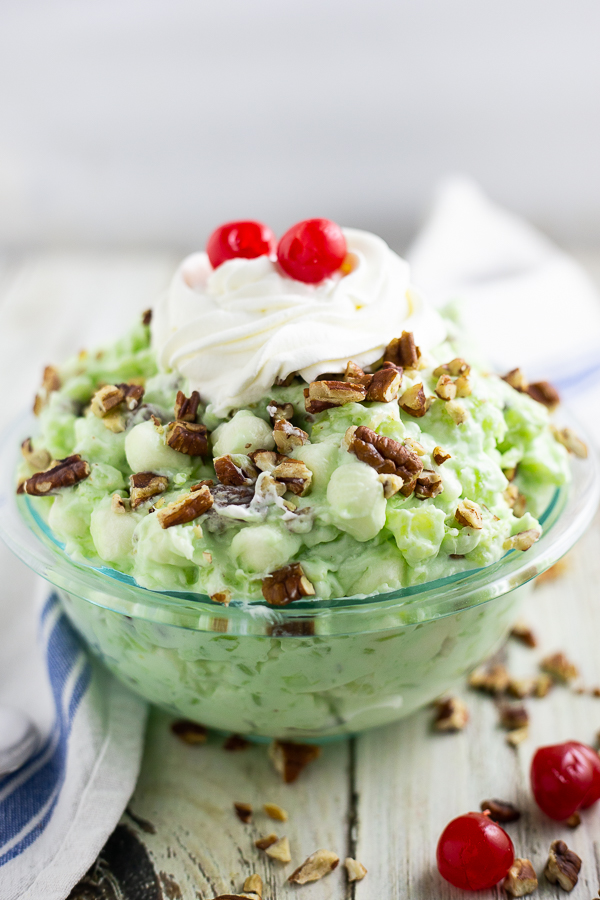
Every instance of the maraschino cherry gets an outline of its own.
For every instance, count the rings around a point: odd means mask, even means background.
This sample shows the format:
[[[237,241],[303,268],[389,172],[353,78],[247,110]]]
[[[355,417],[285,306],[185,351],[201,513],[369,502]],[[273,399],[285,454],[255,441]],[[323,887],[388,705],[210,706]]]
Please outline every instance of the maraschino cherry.
[[[238,221],[224,224],[215,229],[209,238],[205,248],[211,264],[215,269],[226,261],[235,258],[253,259],[265,255],[270,255],[275,252],[276,244],[276,238],[274,233],[268,226],[256,221]]]
[[[475,891],[492,888],[505,877],[514,861],[514,849],[511,839],[503,829],[483,813],[472,812],[455,818],[447,825],[439,840],[437,848],[437,863],[439,871],[443,878],[458,888]]]
[[[277,257],[280,265],[284,272],[296,280],[306,283],[317,283],[336,272],[341,267],[347,252],[346,242],[342,230],[336,223],[324,218],[316,218],[300,222],[291,227],[280,239],[277,250]]]
[[[565,820],[579,809],[588,807],[600,799],[600,757],[590,746],[574,741],[569,741],[562,744],[552,745],[539,748],[533,757],[530,774],[532,791],[539,807],[551,818],[557,820]]]

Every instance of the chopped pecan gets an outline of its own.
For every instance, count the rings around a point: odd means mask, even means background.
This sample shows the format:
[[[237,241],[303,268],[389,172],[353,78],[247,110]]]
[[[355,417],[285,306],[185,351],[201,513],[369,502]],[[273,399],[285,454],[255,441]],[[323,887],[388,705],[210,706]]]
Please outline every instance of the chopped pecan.
[[[526,725],[510,731],[506,734],[506,741],[510,746],[515,747],[528,738],[528,725]]]
[[[384,498],[388,499],[400,491],[401,491],[404,486],[404,481],[400,476],[393,474],[385,473],[378,475],[378,480],[383,484]]]
[[[190,487],[190,492],[194,492],[201,489],[205,485],[209,487],[209,488],[213,488],[214,484],[214,479],[205,479],[201,481],[196,483]]]
[[[506,801],[495,799],[485,800],[480,804],[480,809],[484,812],[488,811],[490,819],[497,823],[502,824],[508,823],[519,820],[521,816],[521,812],[512,804]]]
[[[350,857],[347,857],[344,862],[347,873],[347,878],[349,882],[354,882],[362,880],[367,875],[367,870],[365,866],[357,860]]]
[[[118,493],[114,493],[111,498],[111,511],[117,514],[126,514],[128,507],[125,502],[125,501]]]
[[[455,519],[460,525],[473,528],[479,530],[483,528],[483,520],[480,507],[472,501],[466,499],[464,500],[459,500],[455,514]]]
[[[252,820],[252,816],[253,812],[251,804],[247,803],[239,802],[234,802],[234,809],[237,816],[244,824],[249,824]]]
[[[423,470],[423,464],[417,454],[401,443],[377,433],[365,426],[359,426],[349,435],[348,450],[373,468],[380,474],[398,475],[403,480],[402,494],[408,497],[414,489],[417,478]]]
[[[314,415],[335,407],[337,404],[330,402],[311,400],[309,396],[309,388],[305,388],[303,392],[305,400],[305,410],[310,415]]]
[[[441,465],[451,458],[451,454],[444,450],[440,447],[436,446],[432,454],[433,459],[436,465]]]
[[[123,393],[124,397],[122,401],[127,410],[131,412],[136,410],[139,407],[144,395],[144,389],[142,385],[134,383],[121,383],[116,385]]]
[[[266,848],[265,852],[269,857],[278,861],[285,865],[291,862],[291,855],[288,838],[287,837],[283,837]]]
[[[244,467],[237,465],[229,454],[213,459],[215,471],[220,482],[225,485],[249,485],[255,482],[258,475],[256,468],[250,462]]]
[[[208,452],[208,439],[206,425],[187,422],[178,421],[169,423],[167,430],[166,444],[172,448],[187,455],[194,456],[206,456]]]
[[[543,673],[536,678],[535,681],[534,695],[538,698],[545,698],[552,688],[554,684],[553,680],[549,674]]]
[[[514,698],[521,699],[534,695],[536,691],[537,679],[533,678],[521,678],[519,679],[511,677],[508,687],[508,691]]]
[[[425,470],[425,468],[417,478],[417,482],[415,488],[415,497],[419,499],[427,499],[434,498],[443,492],[443,484],[441,476],[432,470]]]
[[[197,391],[193,391],[188,399],[180,389],[176,396],[174,411],[176,420],[191,423],[195,423],[200,402],[200,395]]]
[[[267,411],[271,418],[273,424],[281,419],[286,420],[291,420],[294,414],[294,408],[293,404],[288,402],[281,404],[273,400],[271,400],[267,406]]]
[[[41,388],[40,392],[36,395],[33,409],[34,415],[38,416],[47,403],[51,393],[60,389],[61,383],[58,371],[54,366],[46,366],[44,370]]]
[[[546,657],[541,661],[540,666],[542,670],[554,678],[564,683],[568,683],[576,679],[579,675],[579,671],[576,665],[570,661],[562,650]]]
[[[524,552],[530,549],[537,541],[541,535],[541,531],[537,529],[529,529],[518,533],[506,539],[503,544],[503,549],[508,550],[515,549]]]
[[[527,390],[528,384],[523,372],[520,368],[514,368],[501,378],[516,390],[520,392],[524,392]]]
[[[402,410],[413,417],[423,417],[429,408],[429,402],[425,395],[422,383],[417,383],[405,391],[399,399],[399,404]]]
[[[120,406],[111,410],[103,416],[101,418],[102,423],[107,429],[113,433],[121,433],[125,431],[125,418]]]
[[[133,474],[129,477],[131,505],[132,509],[137,509],[144,502],[167,490],[168,486],[168,478],[151,472],[143,472]]]
[[[527,501],[524,495],[519,492],[514,503],[513,508],[513,513],[516,518],[520,518],[524,515],[526,511]]]
[[[313,381],[308,388],[308,397],[310,402],[323,402],[338,406],[353,402],[360,402],[365,400],[367,394],[367,390],[363,385],[350,383],[343,381],[321,380],[322,381]]]
[[[366,401],[386,402],[390,402],[396,399],[402,383],[402,372],[392,367],[380,369],[371,376],[371,380],[367,389]]]
[[[319,880],[326,875],[333,871],[339,865],[339,857],[331,851],[320,849],[307,858],[289,877],[288,881],[299,884],[304,884]]]
[[[24,482],[23,492],[35,496],[47,496],[59,489],[73,486],[88,477],[90,473],[90,466],[78,453],[58,461],[55,465],[45,471],[34,474]]]
[[[469,684],[472,688],[496,695],[504,693],[508,686],[510,678],[508,672],[504,666],[500,664],[496,664],[491,666],[482,666],[475,669],[471,674],[469,678]]]
[[[551,426],[554,438],[560,443],[571,453],[580,458],[585,459],[588,455],[588,450],[587,446],[576,434],[573,430],[567,427],[560,429]]]
[[[368,388],[373,378],[373,375],[365,373],[362,369],[352,361],[348,361],[343,380],[350,383],[362,385]]]
[[[445,406],[445,411],[450,417],[456,425],[462,425],[468,418],[468,413],[464,406],[456,401],[450,399]]]
[[[269,756],[276,770],[282,776],[284,783],[289,784],[295,782],[305,767],[320,756],[321,750],[319,745],[303,744],[278,740],[274,740],[269,747]]]
[[[436,714],[434,722],[434,728],[439,731],[452,732],[463,730],[469,719],[469,714],[467,706],[463,701],[456,697],[449,697],[436,702]]]
[[[515,897],[520,897],[528,895],[534,892],[538,886],[538,880],[534,869],[529,859],[517,858],[516,857],[502,884],[505,891]]]
[[[288,814],[285,809],[276,804],[272,803],[265,803],[263,806],[265,813],[271,818],[275,820],[284,822],[288,820]]]
[[[213,505],[213,498],[209,488],[205,485],[199,490],[186,495],[182,498],[172,502],[156,512],[161,527],[165,529],[192,521],[207,512]]]
[[[244,892],[248,892],[256,894],[259,900],[262,900],[263,886],[263,882],[261,877],[258,873],[253,873],[245,879],[243,886]]]
[[[21,445],[21,451],[24,458],[29,465],[33,468],[42,471],[48,468],[51,462],[51,457],[49,452],[45,448],[34,449],[31,438],[26,438]]]
[[[94,394],[91,400],[91,410],[94,415],[101,418],[118,406],[123,402],[125,395],[119,386],[110,384],[101,386]]]
[[[400,338],[393,339],[387,346],[384,352],[384,361],[390,362],[399,367],[408,368],[417,368],[421,355],[420,349],[415,344],[413,333],[404,331]]]
[[[433,377],[439,377],[445,374],[455,377],[462,376],[467,376],[470,374],[471,368],[463,358],[455,358],[449,362],[439,366],[433,370]]]
[[[426,455],[426,451],[422,444],[414,439],[406,436],[403,440],[406,447],[413,451],[417,456],[422,456]]]
[[[285,455],[279,453],[275,451],[265,450],[257,450],[249,454],[249,456],[259,471],[272,473],[277,466],[286,459]]]
[[[560,840],[555,840],[551,844],[547,863],[544,872],[547,879],[552,883],[558,883],[565,891],[571,891],[575,886],[578,880],[579,874],[582,864],[582,860],[577,854],[570,850],[564,841]]]
[[[435,392],[439,398],[446,401],[455,399],[457,391],[456,386],[452,379],[449,375],[443,374],[439,376],[435,389]]]
[[[560,397],[557,390],[548,381],[539,381],[541,382],[530,383],[526,389],[526,393],[536,401],[547,407],[551,412],[560,404]]]
[[[470,379],[465,375],[459,375],[455,381],[456,397],[461,398],[470,396],[472,392],[472,385]]]
[[[312,480],[312,471],[300,460],[285,458],[280,464],[275,467],[271,474],[276,481],[284,485],[286,489],[299,496],[303,496],[309,491]]]
[[[278,451],[283,454],[288,454],[296,448],[309,442],[309,436],[304,430],[291,424],[287,419],[280,418],[274,423],[273,435]]]
[[[231,591],[227,589],[214,593],[210,595],[210,599],[214,602],[218,603],[224,606],[228,606],[230,604],[232,597]]]
[[[146,309],[142,314],[142,324],[145,326],[150,326],[152,319],[152,309]]]
[[[293,563],[267,575],[262,581],[262,592],[265,599],[270,605],[283,606],[307,596],[313,596],[315,591],[313,586],[304,573],[302,566],[298,563]]]
[[[171,724],[171,731],[181,740],[185,743],[193,745],[206,743],[208,735],[206,727],[198,723],[188,720],[177,720]]]
[[[258,849],[262,850],[266,850],[278,841],[277,835],[272,833],[256,840],[255,845]]]
[[[242,736],[237,734],[231,734],[226,740],[223,745],[223,749],[229,752],[236,752],[245,750],[250,746],[250,742]]]
[[[282,497],[287,490],[286,485],[282,482],[276,481],[272,474],[266,472],[262,472],[256,482],[254,498],[257,502],[269,505],[275,502],[277,497]]]
[[[518,619],[514,624],[509,635],[518,640],[530,648],[535,648],[538,643],[536,636],[527,622],[522,619]]]
[[[500,706],[500,720],[502,727],[512,730],[524,727],[529,724],[529,714],[524,706],[505,703]]]

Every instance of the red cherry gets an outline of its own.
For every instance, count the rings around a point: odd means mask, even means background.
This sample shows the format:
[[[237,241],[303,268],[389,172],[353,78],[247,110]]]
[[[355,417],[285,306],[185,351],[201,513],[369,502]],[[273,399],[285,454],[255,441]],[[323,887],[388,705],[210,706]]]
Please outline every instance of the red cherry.
[[[227,260],[240,257],[241,258],[251,259],[274,253],[276,245],[276,238],[274,232],[267,226],[257,221],[240,221],[224,224],[215,229],[209,238],[205,248],[211,264],[215,269]]]
[[[532,790],[539,807],[551,818],[557,820],[564,820],[581,808],[590,805],[600,799],[600,759],[593,749],[578,742],[570,741],[562,744],[552,745],[540,748],[536,752],[532,761],[530,775]]]
[[[492,888],[505,877],[514,861],[514,848],[511,840],[507,833],[487,816],[481,813],[472,812],[455,818],[447,825],[440,837],[437,848],[437,866],[442,877],[458,888],[466,890],[480,890]]]
[[[282,270],[292,278],[305,283],[316,283],[331,275],[340,268],[347,252],[346,241],[340,227],[332,221],[320,217],[300,222],[291,227],[280,239],[277,250],[277,257]]]

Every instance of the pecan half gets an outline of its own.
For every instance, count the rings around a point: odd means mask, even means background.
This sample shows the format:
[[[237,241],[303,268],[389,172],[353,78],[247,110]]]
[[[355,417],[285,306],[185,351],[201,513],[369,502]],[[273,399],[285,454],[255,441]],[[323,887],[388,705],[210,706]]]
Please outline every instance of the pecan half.
[[[449,697],[436,702],[436,714],[434,722],[434,728],[439,731],[448,732],[455,732],[463,730],[469,719],[469,712],[465,703],[457,697]]]
[[[541,382],[530,383],[526,389],[526,393],[536,401],[547,407],[551,412],[560,404],[560,397],[558,391],[548,381],[539,381]]]
[[[313,596],[315,591],[313,586],[304,573],[302,566],[298,563],[293,563],[267,575],[262,582],[262,592],[265,599],[270,605],[283,606],[307,596]]]
[[[534,892],[538,886],[538,879],[530,860],[516,857],[502,884],[505,891],[515,897],[520,897],[528,895]]]
[[[169,423],[167,429],[166,444],[172,448],[187,455],[194,456],[206,456],[208,452],[208,437],[206,425],[189,422],[178,421]]]
[[[520,532],[506,539],[503,544],[503,549],[508,550],[515,549],[524,552],[530,549],[539,539],[541,535],[541,531],[537,529],[529,529],[522,532]]]
[[[435,389],[435,392],[439,398],[446,401],[455,399],[457,391],[456,385],[455,384],[450,376],[446,374],[443,374],[439,376]]]
[[[176,420],[191,423],[195,423],[200,402],[200,395],[197,391],[193,391],[188,399],[180,389],[176,396],[174,411]]]
[[[558,883],[565,891],[571,891],[575,886],[578,880],[579,874],[582,864],[582,860],[577,854],[570,850],[564,841],[560,840],[555,840],[551,844],[547,863],[544,872],[547,879],[552,883]]]
[[[220,482],[225,485],[246,485],[253,484],[256,480],[258,474],[256,468],[250,463],[244,468],[236,464],[229,454],[213,459],[215,471]]]
[[[280,453],[284,454],[288,454],[296,448],[309,442],[309,436],[304,430],[291,424],[286,418],[280,418],[275,421],[273,432],[275,443]]]
[[[368,388],[373,378],[373,375],[365,373],[362,369],[351,360],[347,364],[343,380],[350,383],[362,385]]]
[[[144,395],[144,389],[142,385],[131,383],[121,383],[116,386],[123,392],[124,396],[123,401],[124,405],[130,412],[135,410],[139,407]]]
[[[585,459],[588,455],[588,450],[587,446],[576,434],[573,430],[567,427],[560,429],[551,426],[552,432],[555,439],[560,443],[571,453],[580,458]]]
[[[505,667],[500,664],[489,666],[484,666],[476,668],[471,674],[468,681],[470,687],[495,695],[500,694],[505,692],[508,686],[510,678],[509,674]]]
[[[213,498],[210,489],[205,485],[199,491],[193,492],[178,500],[172,502],[156,512],[160,526],[165,529],[192,521],[207,512],[213,505]]]
[[[500,824],[508,823],[519,820],[521,816],[521,812],[512,804],[506,801],[495,799],[485,800],[480,804],[480,810],[489,812],[489,818]]]
[[[432,470],[423,470],[417,478],[415,489],[415,497],[419,499],[428,499],[437,497],[443,490],[443,484],[441,476]]]
[[[131,509],[137,509],[144,502],[167,490],[168,486],[168,478],[151,472],[143,472],[133,474],[129,477],[130,487]]]
[[[409,496],[414,489],[418,477],[423,470],[423,464],[420,458],[404,444],[377,433],[365,426],[359,426],[348,435],[348,450],[381,474],[397,475],[402,479],[404,487],[400,490],[405,496]]]
[[[529,724],[529,715],[526,708],[522,705],[516,705],[507,703],[500,706],[500,720],[502,727],[511,730],[522,728]]]
[[[449,459],[451,458],[451,454],[440,447],[436,446],[433,451],[432,456],[434,461],[437,465],[441,465]]]
[[[455,377],[462,376],[467,376],[470,374],[471,368],[463,358],[455,358],[448,363],[440,365],[433,370],[433,376],[437,378],[445,374]]]
[[[349,882],[354,882],[362,880],[367,875],[367,870],[365,866],[357,860],[350,857],[347,857],[344,862],[347,873],[347,878]]]
[[[464,500],[459,500],[455,514],[455,519],[460,525],[473,528],[479,530],[483,528],[483,520],[480,507],[472,501],[466,499]]]
[[[308,493],[312,480],[312,471],[300,460],[285,458],[271,473],[272,477],[279,483],[284,485],[286,489],[299,496],[303,496]]]
[[[207,728],[201,724],[188,720],[178,720],[172,723],[171,728],[172,733],[185,743],[193,745],[206,743],[208,735]]]
[[[304,884],[319,880],[326,875],[332,872],[339,865],[339,857],[331,851],[321,849],[310,855],[289,877],[288,881],[293,883]]]
[[[324,380],[312,382],[308,389],[308,396],[307,411],[313,411],[308,409],[308,405],[314,403],[327,403],[333,406],[338,406],[353,402],[360,402],[366,400],[367,390],[363,385],[340,381],[333,381]]]
[[[390,402],[397,399],[402,383],[402,371],[394,367],[386,367],[380,369],[371,376],[371,380],[367,389],[366,401],[385,402]]]
[[[276,770],[282,776],[284,783],[289,784],[295,782],[305,767],[320,756],[321,748],[317,745],[295,743],[286,741],[274,740],[269,747],[269,756]]]
[[[562,650],[546,657],[541,661],[540,666],[542,670],[554,678],[564,683],[568,683],[576,679],[579,675],[579,671],[576,665],[570,661]]]
[[[60,389],[61,383],[58,371],[55,367],[49,365],[45,367],[40,392],[36,395],[33,408],[33,413],[38,416],[49,400],[50,394]]]
[[[393,339],[387,346],[384,352],[384,361],[388,361],[399,367],[408,368],[417,368],[421,355],[420,349],[415,344],[413,332],[402,332],[401,337]]]
[[[399,404],[402,410],[413,417],[423,417],[429,408],[429,402],[425,395],[422,383],[417,383],[405,391],[399,399]]]
[[[91,401],[91,411],[97,417],[102,418],[113,409],[120,405],[124,401],[125,394],[118,385],[103,385],[93,395]]]
[[[59,489],[73,486],[88,477],[90,473],[90,466],[78,453],[58,461],[55,465],[45,471],[34,474],[23,483],[23,492],[35,496],[47,496]]]
[[[26,438],[21,445],[21,451],[24,458],[29,465],[33,468],[42,471],[48,468],[51,462],[51,458],[50,454],[46,449],[42,448],[35,450],[32,444],[31,438]]]
[[[234,809],[237,816],[244,824],[249,824],[252,820],[252,816],[253,812],[251,804],[247,803],[239,802],[234,802]]]

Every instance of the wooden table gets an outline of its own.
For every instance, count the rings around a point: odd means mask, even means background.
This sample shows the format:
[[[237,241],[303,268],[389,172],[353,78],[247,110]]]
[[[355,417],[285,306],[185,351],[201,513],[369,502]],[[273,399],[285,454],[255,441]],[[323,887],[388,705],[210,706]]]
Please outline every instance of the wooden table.
[[[530,736],[515,749],[506,744],[494,700],[465,688],[463,693],[472,717],[464,732],[443,735],[432,731],[432,709],[425,710],[398,724],[325,746],[320,759],[306,769],[295,784],[285,785],[273,769],[264,746],[255,745],[234,754],[223,749],[223,738],[213,734],[205,745],[189,746],[171,734],[169,716],[157,711],[151,714],[142,773],[129,807],[90,874],[72,891],[71,900],[207,900],[218,894],[239,891],[246,876],[257,870],[265,880],[264,900],[297,896],[307,900],[397,900],[437,900],[465,896],[440,879],[433,862],[439,832],[453,816],[479,807],[481,801],[494,796],[514,803],[524,812],[521,820],[508,827],[518,855],[530,858],[541,876],[551,840],[562,837],[583,859],[583,868],[572,898],[592,899],[600,885],[600,807],[584,812],[582,824],[575,831],[544,818],[533,805],[528,785],[528,766],[537,745],[573,738],[594,744],[600,724],[600,697],[557,686],[545,699],[525,701],[531,716]],[[41,364],[59,359],[75,349],[110,338],[164,289],[179,253],[95,254],[49,252],[0,261],[0,382],[8,392],[9,415],[26,405],[38,382]],[[509,670],[516,675],[535,674],[540,657],[553,650],[563,650],[581,667],[581,684],[588,689],[600,684],[600,522],[599,518],[570,555],[566,573],[535,588],[524,612],[540,641],[533,651],[511,640],[504,651]],[[286,884],[286,876],[309,854],[322,847],[359,859],[369,870],[365,880],[349,886],[342,866],[320,882],[302,887]],[[9,588],[7,603],[23,604],[30,592],[31,575],[3,551],[0,560]],[[289,836],[294,863],[284,868],[255,850],[254,839],[271,831]],[[288,823],[273,822],[260,812],[263,802],[275,802],[289,811]],[[232,812],[235,801],[250,802],[256,811],[253,824],[245,825]],[[563,892],[540,877],[539,897],[560,897]],[[592,270],[598,271],[598,256],[591,256]],[[499,888],[483,896],[505,896]]]

